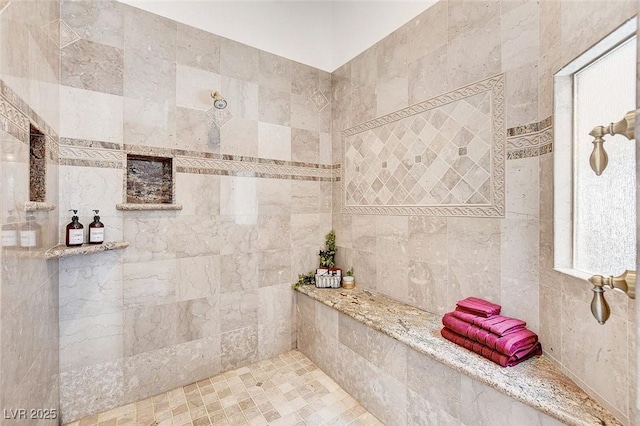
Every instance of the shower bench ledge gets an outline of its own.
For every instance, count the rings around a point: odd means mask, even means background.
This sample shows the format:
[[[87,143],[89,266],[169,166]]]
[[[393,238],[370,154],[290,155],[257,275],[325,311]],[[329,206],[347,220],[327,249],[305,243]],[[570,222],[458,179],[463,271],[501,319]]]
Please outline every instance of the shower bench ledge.
[[[320,289],[310,285],[298,287],[297,291],[407,345],[414,350],[431,358],[469,377],[487,385],[535,409],[569,425],[623,425],[614,416],[589,396],[564,374],[544,355],[533,358],[513,367],[504,368],[474,353],[456,345],[441,337],[440,332],[442,326],[440,317],[371,291],[359,289]]]

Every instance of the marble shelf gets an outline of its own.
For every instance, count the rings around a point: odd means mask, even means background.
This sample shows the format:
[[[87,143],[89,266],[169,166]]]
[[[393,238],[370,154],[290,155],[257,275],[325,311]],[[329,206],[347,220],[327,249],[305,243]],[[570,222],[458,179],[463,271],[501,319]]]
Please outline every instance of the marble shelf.
[[[56,206],[55,204],[43,202],[37,202],[30,201],[24,202],[19,204],[19,210],[27,212],[46,211],[50,211],[55,210]]]
[[[623,426],[609,412],[590,397],[543,355],[535,357],[513,367],[504,368],[441,337],[440,330],[442,328],[441,317],[394,300],[372,291],[360,289],[335,289],[317,288],[311,285],[304,285],[295,290],[403,343],[416,351],[493,388],[511,397],[569,425],[592,425]]]
[[[117,210],[126,211],[147,211],[170,210],[182,210],[182,204],[165,204],[161,203],[155,204],[148,204],[126,203],[121,204],[117,204],[116,207]]]
[[[101,244],[83,244],[82,246],[74,247],[68,247],[64,244],[60,244],[46,251],[44,256],[46,260],[55,259],[78,255],[82,255],[107,251],[112,250],[124,249],[130,245],[130,243],[126,241],[120,241],[118,242],[105,242]]]

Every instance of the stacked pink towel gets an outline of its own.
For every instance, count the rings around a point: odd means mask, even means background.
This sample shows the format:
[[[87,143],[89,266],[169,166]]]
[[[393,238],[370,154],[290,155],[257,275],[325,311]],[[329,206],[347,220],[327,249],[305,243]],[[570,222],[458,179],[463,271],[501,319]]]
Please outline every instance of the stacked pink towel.
[[[477,326],[500,336],[519,330],[526,328],[526,323],[521,320],[499,315],[494,315],[488,318],[482,317],[456,310],[446,315],[451,315],[467,323]]]
[[[542,350],[536,334],[527,329],[525,321],[499,315],[501,306],[481,299],[471,297],[458,302],[456,311],[445,314],[442,321],[444,326],[441,333],[444,338],[475,352],[495,362],[504,367],[515,365],[535,355],[541,354]]]
[[[508,367],[516,365],[529,358],[536,355],[540,355],[542,351],[540,343],[536,343],[535,345],[529,347],[525,347],[520,350],[515,352],[511,355],[507,355],[483,345],[468,338],[466,338],[444,327],[441,331],[443,337],[480,355],[504,367]]]
[[[456,310],[484,317],[488,317],[499,314],[501,309],[501,305],[494,304],[485,300],[473,297],[468,297],[464,299],[457,302],[457,306]]]

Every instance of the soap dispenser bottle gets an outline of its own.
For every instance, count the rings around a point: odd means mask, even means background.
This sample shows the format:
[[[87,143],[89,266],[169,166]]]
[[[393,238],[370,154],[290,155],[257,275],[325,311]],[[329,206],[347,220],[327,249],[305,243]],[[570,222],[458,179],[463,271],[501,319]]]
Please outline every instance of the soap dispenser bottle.
[[[99,210],[93,210],[95,213],[94,220],[89,226],[89,244],[102,244],[104,241],[104,224],[100,221]]]
[[[79,219],[77,215],[77,210],[68,210],[73,212],[72,222],[67,225],[66,230],[66,246],[70,247],[75,246],[81,246],[84,241],[84,230],[83,224],[79,223]]]
[[[36,223],[34,214],[30,214],[26,217],[27,221],[20,229],[20,246],[25,249],[34,248],[38,247],[40,240],[41,226]]]
[[[2,235],[1,244],[3,248],[17,247],[19,245],[18,236],[18,227],[16,223],[16,219],[13,214],[14,212],[13,210],[9,210],[9,216],[7,219],[7,223],[2,226]]]

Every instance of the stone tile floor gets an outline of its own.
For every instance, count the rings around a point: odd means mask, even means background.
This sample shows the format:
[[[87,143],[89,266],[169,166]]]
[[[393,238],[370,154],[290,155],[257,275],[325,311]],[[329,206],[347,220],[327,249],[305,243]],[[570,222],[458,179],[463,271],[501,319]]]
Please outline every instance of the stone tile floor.
[[[83,418],[66,426],[105,426],[134,425],[148,426],[257,425],[307,426],[326,425],[383,425],[379,421],[299,351],[295,350],[279,356],[228,372],[133,403],[104,412]]]

